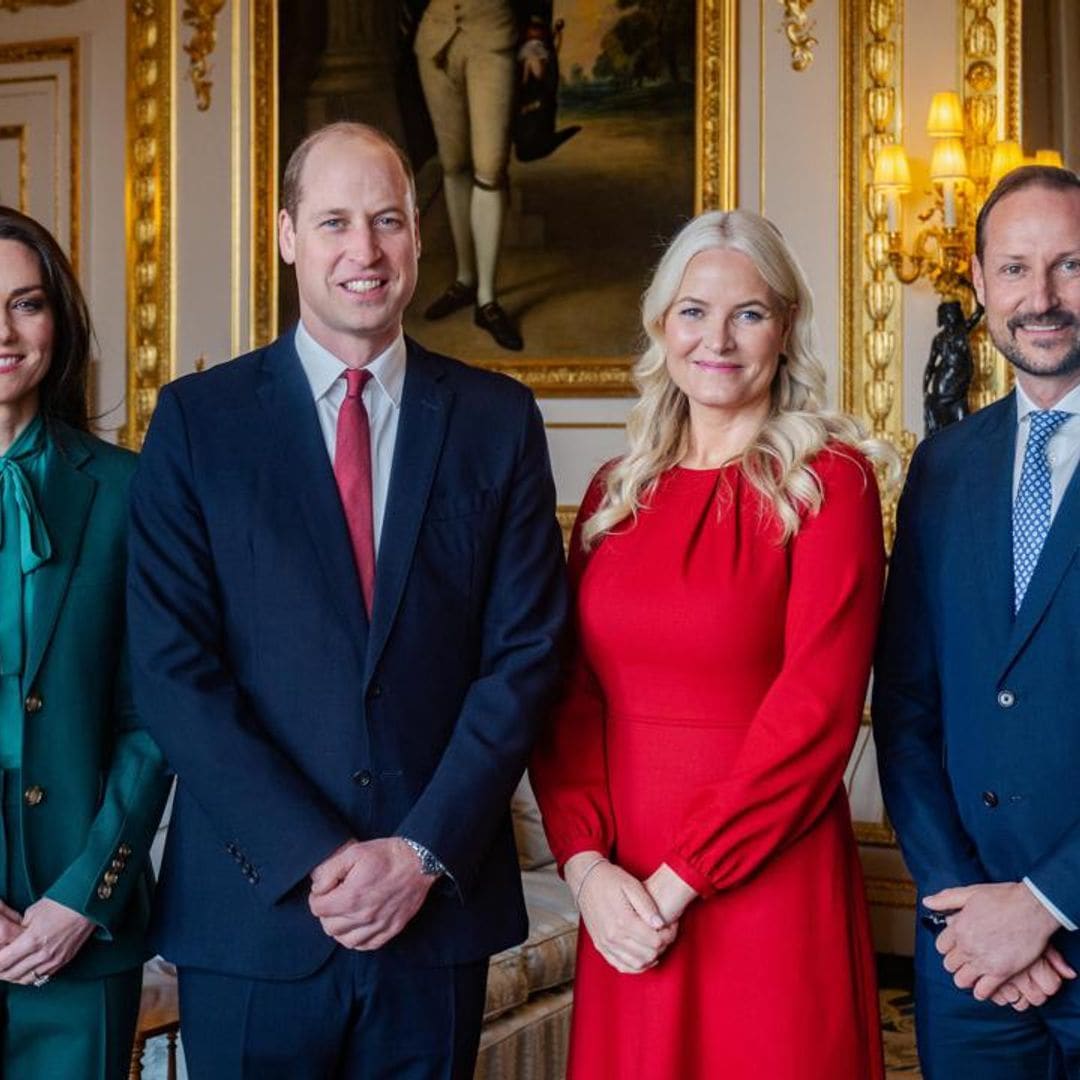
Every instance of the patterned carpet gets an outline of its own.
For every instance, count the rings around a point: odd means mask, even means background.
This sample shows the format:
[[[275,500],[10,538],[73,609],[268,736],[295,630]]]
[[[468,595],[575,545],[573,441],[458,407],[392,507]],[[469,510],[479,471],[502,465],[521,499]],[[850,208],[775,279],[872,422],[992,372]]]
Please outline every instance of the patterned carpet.
[[[888,1080],[916,1080],[921,1077],[916,1054],[914,1024],[914,1003],[912,994],[913,976],[910,959],[888,956],[878,956],[879,993],[886,1067]]]

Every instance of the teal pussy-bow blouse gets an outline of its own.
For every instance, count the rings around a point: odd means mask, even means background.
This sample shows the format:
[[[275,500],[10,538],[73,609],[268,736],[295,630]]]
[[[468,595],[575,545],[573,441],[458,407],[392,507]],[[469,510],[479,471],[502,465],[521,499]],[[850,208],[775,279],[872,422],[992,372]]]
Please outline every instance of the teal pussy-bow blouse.
[[[34,571],[51,557],[52,549],[46,526],[38,507],[38,496],[44,479],[48,457],[52,450],[43,419],[39,413],[20,434],[5,454],[0,455],[0,717],[8,715],[13,709],[21,716],[21,684],[28,627],[33,610]],[[7,768],[17,766],[21,750],[0,730],[0,766]]]

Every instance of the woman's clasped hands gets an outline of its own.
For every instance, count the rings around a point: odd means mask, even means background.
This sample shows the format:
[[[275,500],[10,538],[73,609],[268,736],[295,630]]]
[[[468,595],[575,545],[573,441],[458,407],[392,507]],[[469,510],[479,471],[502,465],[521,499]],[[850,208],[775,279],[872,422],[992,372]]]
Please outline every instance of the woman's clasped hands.
[[[606,961],[620,973],[637,974],[654,967],[676,938],[679,918],[696,893],[664,865],[644,883],[596,851],[578,853],[567,861],[564,870],[565,878],[575,897],[585,926],[594,945]]]

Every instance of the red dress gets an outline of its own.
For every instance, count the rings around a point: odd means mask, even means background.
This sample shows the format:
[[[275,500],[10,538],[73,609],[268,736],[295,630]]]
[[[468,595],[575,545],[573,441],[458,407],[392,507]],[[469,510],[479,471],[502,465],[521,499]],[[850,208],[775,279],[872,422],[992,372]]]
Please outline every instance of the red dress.
[[[678,937],[656,968],[639,975],[620,975],[603,960],[584,931],[580,934],[569,1069],[571,1080],[869,1080],[883,1077],[874,961],[867,911],[843,775],[861,717],[880,605],[884,562],[878,487],[864,459],[846,448],[829,448],[813,462],[825,493],[821,508],[786,546],[778,543],[777,526],[737,466],[701,471],[675,468],[664,474],[636,524],[619,526],[585,556],[580,549],[579,526],[600,501],[595,477],[571,541],[571,576],[577,587],[577,659],[568,689],[534,756],[531,772],[552,847],[560,865],[577,852],[598,849],[641,879],[665,862],[701,894],[682,917]]]

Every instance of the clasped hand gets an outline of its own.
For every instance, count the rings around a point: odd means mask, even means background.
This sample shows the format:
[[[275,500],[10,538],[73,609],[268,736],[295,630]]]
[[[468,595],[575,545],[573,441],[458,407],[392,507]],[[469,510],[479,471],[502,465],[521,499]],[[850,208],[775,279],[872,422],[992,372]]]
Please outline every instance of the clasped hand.
[[[361,950],[378,949],[402,931],[423,904],[435,878],[423,874],[417,854],[399,838],[383,838],[363,842],[354,840],[343,845],[312,872],[309,909],[319,919],[325,933],[347,948]]]
[[[974,998],[1011,1006],[1018,1011],[1041,1005],[1062,987],[1063,980],[1076,978],[1076,974],[1049,940],[1060,924],[1024,883],[1015,882],[986,884],[947,889],[924,899],[923,903],[930,910],[949,913],[946,926],[936,938],[936,948],[943,958],[943,964],[959,988],[972,990]]]
[[[0,980],[29,986],[37,979],[54,975],[70,962],[94,931],[94,923],[83,915],[48,898],[42,898],[29,906],[22,915],[0,901]]]
[[[644,883],[596,852],[582,852],[567,861],[564,871],[567,882],[576,896],[582,919],[594,945],[606,961],[620,973],[638,974],[655,966],[663,953],[674,941],[678,932],[678,920],[686,906],[696,894],[664,865]]]

